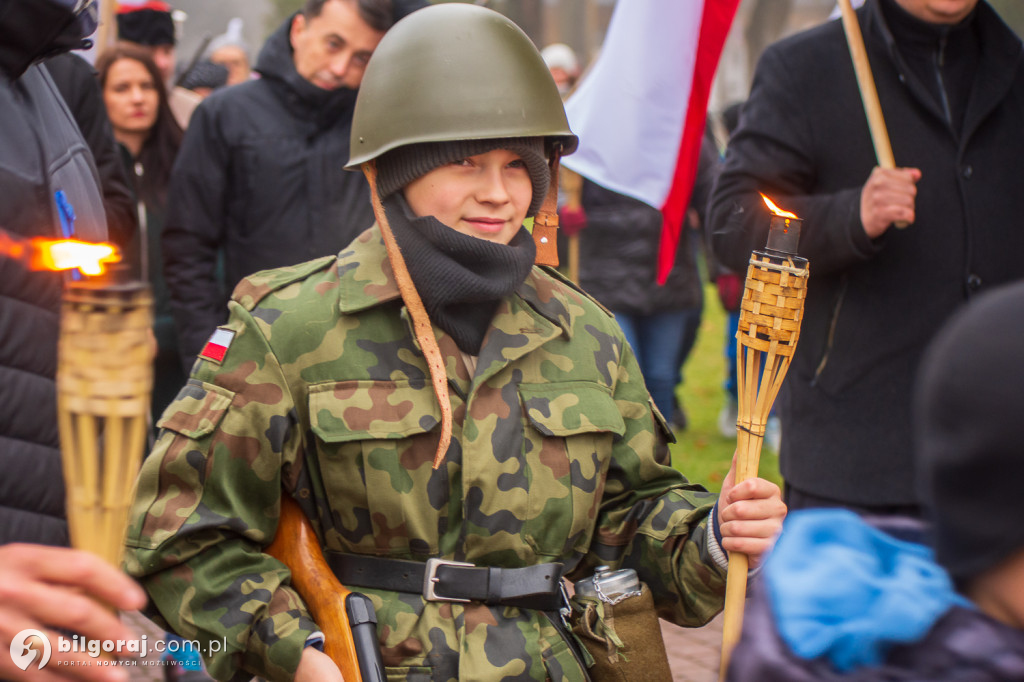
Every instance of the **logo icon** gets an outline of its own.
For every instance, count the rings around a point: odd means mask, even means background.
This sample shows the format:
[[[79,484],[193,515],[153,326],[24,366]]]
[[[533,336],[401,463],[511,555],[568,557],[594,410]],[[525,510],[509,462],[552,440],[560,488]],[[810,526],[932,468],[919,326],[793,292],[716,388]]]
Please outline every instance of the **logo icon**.
[[[27,629],[18,633],[10,643],[10,654],[13,661],[24,672],[36,658],[39,652],[37,643],[29,643],[30,638],[36,637],[42,644],[42,655],[37,667],[41,669],[49,662],[51,655],[51,645],[46,635],[41,631],[34,629]]]

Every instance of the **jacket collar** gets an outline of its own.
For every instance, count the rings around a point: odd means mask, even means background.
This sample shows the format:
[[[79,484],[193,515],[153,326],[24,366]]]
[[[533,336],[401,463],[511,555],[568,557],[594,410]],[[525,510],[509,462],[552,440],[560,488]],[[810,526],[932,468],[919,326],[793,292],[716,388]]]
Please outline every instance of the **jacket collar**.
[[[965,144],[981,122],[1003,99],[1016,78],[1024,50],[1022,42],[985,0],[981,0],[975,9],[973,19],[982,49],[976,81],[971,93],[963,125],[961,145]],[[857,11],[864,14],[864,32],[866,40],[874,39],[882,42],[902,81],[908,84],[915,97],[942,117],[932,100],[921,92],[915,92],[914,82],[897,49],[895,40],[885,20],[880,0],[867,0],[863,8]]]
[[[338,255],[336,269],[339,282],[339,303],[341,314],[352,314],[399,299],[400,295],[390,263],[387,258],[380,227],[375,224],[357,238]],[[508,322],[502,316],[516,316],[522,314],[538,318],[556,329],[556,335],[570,335],[574,316],[573,309],[562,285],[535,266],[512,297],[506,299],[499,305],[493,326],[500,327]]]
[[[259,53],[255,70],[275,89],[289,110],[302,118],[316,121],[319,128],[327,127],[344,115],[350,118],[358,90],[343,87],[333,90],[325,90],[309,82],[296,71],[290,39],[290,28],[297,13],[283,23],[268,39]]]

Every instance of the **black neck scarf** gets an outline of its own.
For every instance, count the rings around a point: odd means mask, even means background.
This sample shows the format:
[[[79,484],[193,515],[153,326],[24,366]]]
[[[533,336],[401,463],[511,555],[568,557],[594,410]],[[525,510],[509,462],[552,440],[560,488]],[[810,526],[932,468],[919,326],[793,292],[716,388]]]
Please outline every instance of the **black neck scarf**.
[[[502,298],[514,292],[526,278],[534,263],[536,248],[531,235],[522,227],[507,246],[463,234],[443,224],[433,216],[415,217],[400,191],[383,201],[387,219],[404,258],[412,280],[432,321],[453,337],[460,350],[474,356],[478,355],[487,329]]]

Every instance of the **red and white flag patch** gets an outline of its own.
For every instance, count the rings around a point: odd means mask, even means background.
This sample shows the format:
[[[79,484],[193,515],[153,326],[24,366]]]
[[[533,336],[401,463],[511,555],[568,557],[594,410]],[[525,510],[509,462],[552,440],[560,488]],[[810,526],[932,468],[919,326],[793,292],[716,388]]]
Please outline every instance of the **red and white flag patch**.
[[[222,362],[235,336],[235,331],[218,328],[211,336],[200,353],[200,357],[217,362],[218,363]]]

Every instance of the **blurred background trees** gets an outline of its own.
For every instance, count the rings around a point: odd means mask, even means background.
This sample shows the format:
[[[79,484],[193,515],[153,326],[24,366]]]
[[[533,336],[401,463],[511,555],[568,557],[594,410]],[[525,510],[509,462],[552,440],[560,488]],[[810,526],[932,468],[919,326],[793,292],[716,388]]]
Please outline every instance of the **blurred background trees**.
[[[720,109],[732,102],[746,97],[754,65],[766,46],[780,38],[826,20],[836,6],[836,0],[743,0],[723,55],[710,105],[712,109]],[[553,42],[566,42],[576,51],[584,65],[597,55],[616,0],[433,0],[437,2],[462,1],[485,5],[510,17],[541,47]],[[199,46],[206,35],[213,36],[222,33],[232,15],[245,19],[245,35],[256,53],[269,34],[283,21],[302,6],[303,0],[169,0],[174,7],[184,11],[188,17],[183,25],[178,59],[187,60]],[[1024,33],[1024,0],[988,0],[1019,35]],[[672,3],[687,0],[665,0]]]

